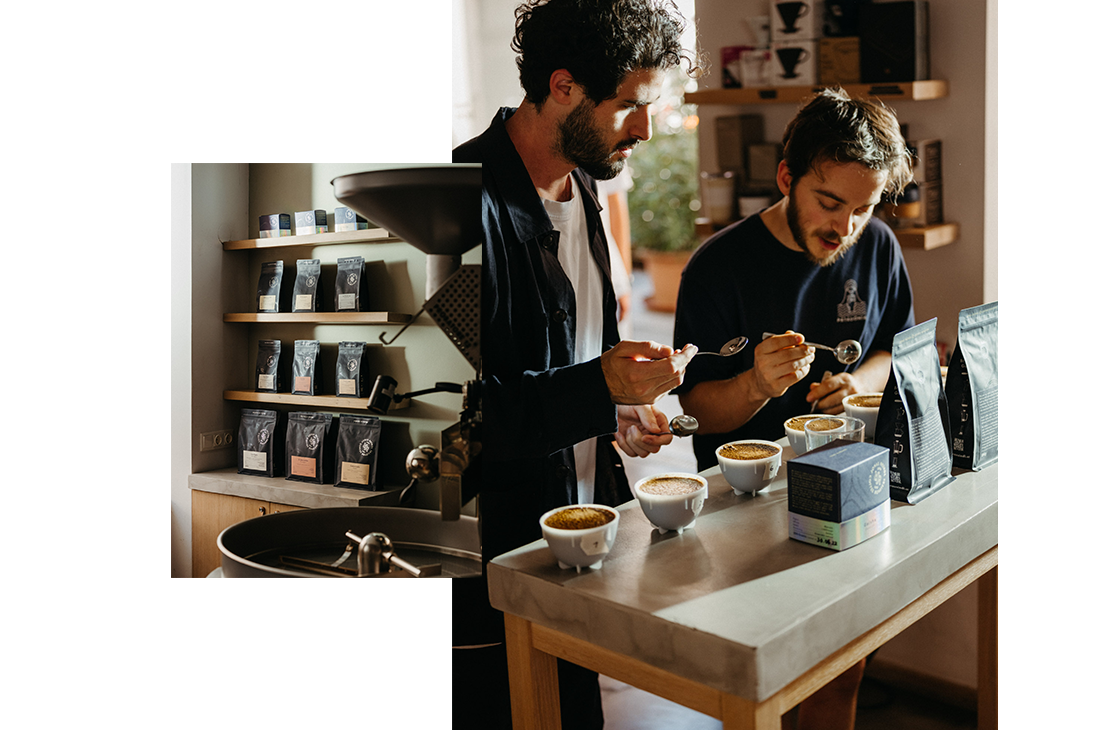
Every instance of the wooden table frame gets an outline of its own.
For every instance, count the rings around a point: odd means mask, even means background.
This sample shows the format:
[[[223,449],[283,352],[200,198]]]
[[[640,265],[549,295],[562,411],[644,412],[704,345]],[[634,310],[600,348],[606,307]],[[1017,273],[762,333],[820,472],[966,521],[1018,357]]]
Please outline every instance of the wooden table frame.
[[[721,720],[728,730],[780,730],[782,714],[789,711],[837,676],[972,583],[978,581],[978,730],[990,730],[997,727],[997,631],[998,599],[997,580],[998,548],[994,546],[901,610],[829,656],[775,694],[759,703],[720,691],[649,664],[511,614],[505,614],[506,641],[513,722],[515,730],[561,730],[556,656]]]

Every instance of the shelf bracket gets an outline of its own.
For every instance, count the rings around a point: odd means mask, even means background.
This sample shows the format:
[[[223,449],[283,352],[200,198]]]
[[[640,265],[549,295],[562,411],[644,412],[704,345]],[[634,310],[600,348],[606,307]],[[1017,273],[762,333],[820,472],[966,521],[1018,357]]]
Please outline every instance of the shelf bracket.
[[[425,311],[423,306],[421,309],[402,327],[400,331],[389,340],[386,339],[384,331],[379,334],[379,338],[384,345],[391,345],[407,328],[413,324],[420,315]]]

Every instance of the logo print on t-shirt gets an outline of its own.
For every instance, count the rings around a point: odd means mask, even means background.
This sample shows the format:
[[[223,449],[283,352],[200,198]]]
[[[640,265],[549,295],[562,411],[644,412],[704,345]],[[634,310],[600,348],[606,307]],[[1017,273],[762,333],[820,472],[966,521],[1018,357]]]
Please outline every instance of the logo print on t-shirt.
[[[867,310],[866,303],[859,296],[855,280],[850,279],[845,282],[845,288],[843,300],[837,305],[837,322],[848,322],[853,321],[866,320]]]

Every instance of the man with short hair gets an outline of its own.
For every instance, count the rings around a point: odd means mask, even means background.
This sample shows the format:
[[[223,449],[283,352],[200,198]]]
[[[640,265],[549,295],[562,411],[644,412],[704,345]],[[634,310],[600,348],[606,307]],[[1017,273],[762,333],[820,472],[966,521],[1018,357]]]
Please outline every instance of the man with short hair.
[[[887,225],[871,215],[883,198],[899,194],[912,178],[911,161],[895,115],[879,103],[850,98],[842,89],[825,89],[806,103],[789,123],[783,137],[783,158],[776,171],[781,201],[716,233],[695,252],[683,272],[677,303],[674,343],[693,342],[707,352],[740,335],[758,344],[728,358],[699,358],[676,391],[684,410],[700,422],[692,443],[700,471],[716,464],[715,450],[728,441],[752,438],[774,440],[784,437],[783,421],[809,412],[841,413],[843,397],[852,393],[882,391],[888,381],[893,336],[914,324],[911,285],[897,239]],[[849,728],[854,725],[855,701],[863,666],[862,661],[800,706],[800,727]],[[846,338],[859,341],[864,353],[850,367],[839,364],[830,352],[817,353],[806,341],[834,346]],[[765,332],[782,333],[761,340]]]
[[[534,0],[519,7],[513,44],[525,97],[518,109],[502,108],[486,132],[453,150],[454,163],[482,163],[484,260],[482,364],[483,368],[482,481],[479,504],[483,561],[540,538],[539,516],[555,506],[591,502],[615,506],[632,498],[616,443],[626,455],[644,457],[671,442],[667,418],[651,404],[683,381],[684,370],[697,349],[619,340],[607,238],[599,217],[595,180],[615,177],[636,145],[650,138],[650,108],[658,99],[666,72],[687,57],[679,39],[686,23],[667,0]],[[480,678],[494,671],[506,679],[502,646],[483,662],[473,662],[474,652],[455,652],[455,663],[470,660],[470,666],[454,665],[456,709],[482,727],[509,726],[507,685],[504,679],[487,689]],[[558,662],[563,728],[600,728],[603,723],[597,674],[565,662]],[[486,610],[495,636],[504,639],[500,613]]]

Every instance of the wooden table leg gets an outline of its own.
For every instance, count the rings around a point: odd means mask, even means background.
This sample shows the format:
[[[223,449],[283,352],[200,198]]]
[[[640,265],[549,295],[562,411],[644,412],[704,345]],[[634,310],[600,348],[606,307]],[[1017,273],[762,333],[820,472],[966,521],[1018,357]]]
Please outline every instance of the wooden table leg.
[[[519,617],[505,613],[505,637],[507,654],[513,726],[514,730],[561,730],[561,722],[556,658],[533,647],[531,633],[531,623]]]
[[[779,698],[775,696],[759,704],[752,701],[732,695],[722,695],[722,722],[725,730],[781,730],[782,716],[779,704]]]
[[[978,730],[993,730],[998,727],[998,568],[995,566],[978,579]]]

